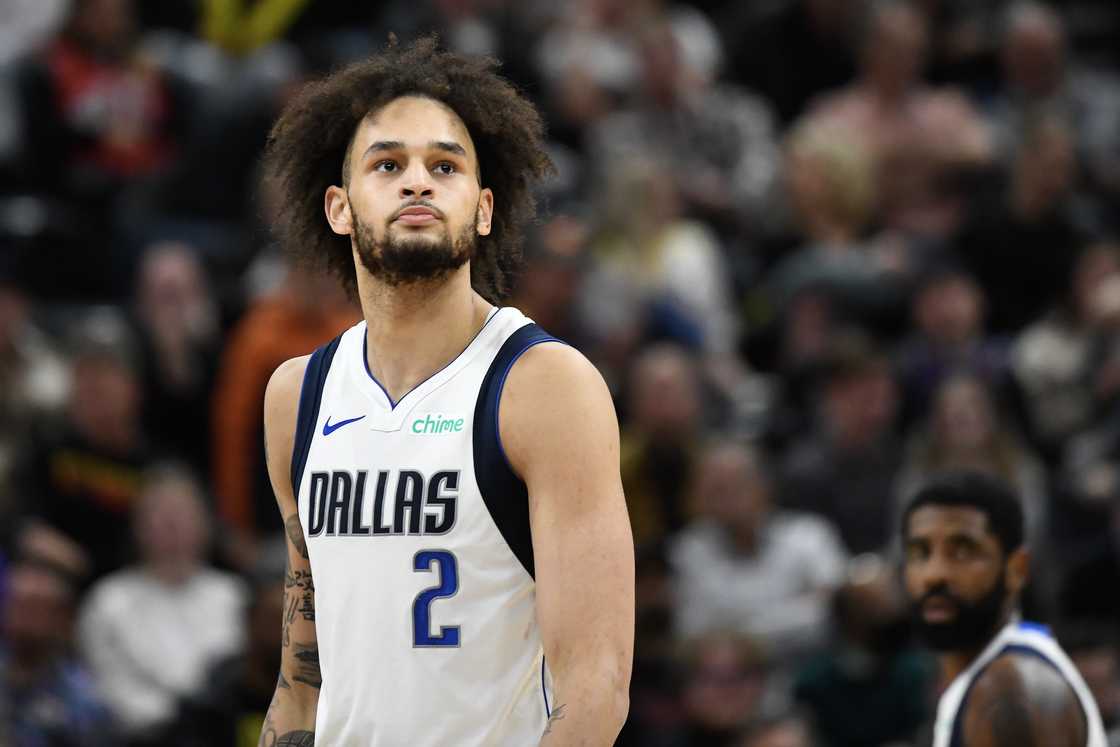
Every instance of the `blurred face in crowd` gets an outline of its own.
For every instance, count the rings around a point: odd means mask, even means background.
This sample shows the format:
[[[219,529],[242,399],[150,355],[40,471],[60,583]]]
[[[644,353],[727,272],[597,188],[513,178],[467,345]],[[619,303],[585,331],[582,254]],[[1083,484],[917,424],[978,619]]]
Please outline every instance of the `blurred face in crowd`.
[[[1012,14],[1004,44],[1002,59],[1006,79],[1012,87],[1028,95],[1041,97],[1051,95],[1061,86],[1064,73],[1065,39],[1061,19],[1051,10],[1036,6],[1023,6]]]
[[[894,97],[903,94],[919,80],[923,69],[928,40],[925,21],[918,11],[903,2],[876,10],[871,20],[863,53],[864,76],[880,95]]]
[[[857,566],[844,586],[837,590],[834,609],[837,624],[848,652],[859,651],[864,660],[870,658],[870,666],[875,666],[876,659],[893,655],[904,645],[909,632],[905,603],[900,594],[896,580],[881,561],[874,559]]]
[[[764,690],[765,676],[761,667],[753,658],[753,654],[740,642],[734,639],[717,637],[700,642],[688,672],[684,695],[684,705],[690,719],[694,724],[711,731],[729,731],[737,729],[754,714]]]
[[[1027,552],[1020,547],[1008,555],[997,538],[990,530],[986,513],[974,507],[926,505],[915,509],[909,516],[904,537],[904,581],[917,628],[931,648],[945,652],[966,652],[978,650],[994,635],[1027,580]]]
[[[16,565],[9,572],[0,628],[4,641],[17,661],[29,666],[42,664],[63,647],[69,635],[72,615],[73,591],[56,573],[40,568]]]
[[[684,350],[666,346],[646,350],[635,363],[631,375],[631,418],[637,428],[655,440],[674,442],[690,438],[698,426],[700,415],[700,394],[695,365]]]
[[[770,508],[769,486],[753,454],[740,445],[728,443],[711,448],[702,458],[696,472],[693,494],[698,508],[707,515],[728,527],[739,536],[753,536],[761,529]]]
[[[208,517],[197,485],[186,476],[172,475],[155,478],[147,485],[138,502],[134,521],[137,542],[144,562],[152,566],[189,570],[203,562],[209,536]]]
[[[969,278],[959,275],[953,275],[938,280],[924,288],[915,299],[915,320],[926,339],[936,344],[950,347],[962,345],[973,341],[979,333],[983,314],[983,298],[979,287]]]
[[[98,53],[112,57],[126,53],[134,34],[136,25],[132,0],[76,0],[71,28],[76,36]]]
[[[994,407],[986,386],[979,380],[970,376],[956,376],[945,381],[936,393],[933,413],[935,437],[941,445],[952,452],[970,454],[985,448],[995,436],[996,427]]]
[[[1090,324],[1095,324],[1116,317],[1119,311],[1120,301],[1117,297],[1117,281],[1120,276],[1120,250],[1110,246],[1097,246],[1087,250],[1078,259],[1072,275],[1072,298],[1075,310],[1081,320]]]
[[[489,235],[493,203],[492,191],[481,188],[478,160],[473,142],[462,120],[446,105],[417,95],[395,99],[362,120],[351,143],[346,165],[347,174],[345,187],[330,186],[326,195],[327,217],[336,233],[350,235],[357,260],[372,276],[389,285],[440,280],[470,261],[480,235]]]
[[[95,443],[99,443],[124,429],[130,428],[138,422],[141,397],[140,386],[135,373],[124,361],[112,355],[100,353],[79,355],[72,363],[71,390],[69,409],[73,422],[84,435]]]
[[[1018,153],[1014,170],[1013,194],[1020,212],[1028,217],[1046,213],[1068,195],[1074,184],[1076,169],[1074,145],[1071,134],[1064,126],[1055,121],[1040,126],[1026,138]]]
[[[171,325],[181,326],[195,337],[216,332],[216,320],[213,304],[202,267],[191,248],[181,244],[160,244],[151,248],[144,257],[140,270],[138,298],[141,315],[149,325],[159,330]]]
[[[825,413],[828,423],[829,432],[840,445],[860,446],[878,439],[892,426],[897,407],[897,389],[890,369],[886,362],[875,362],[860,371],[837,376],[826,385]]]

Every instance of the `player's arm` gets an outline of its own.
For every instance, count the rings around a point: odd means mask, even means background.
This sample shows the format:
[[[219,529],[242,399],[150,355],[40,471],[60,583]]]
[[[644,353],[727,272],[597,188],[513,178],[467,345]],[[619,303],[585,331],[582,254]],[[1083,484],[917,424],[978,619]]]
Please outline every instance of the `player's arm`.
[[[296,503],[291,484],[290,471],[301,384],[308,357],[288,360],[273,373],[265,394],[265,442],[269,475],[286,531],[287,560],[285,579],[281,664],[277,686],[262,729],[258,747],[274,747],[279,744],[313,747],[316,713],[321,679],[315,623],[315,598],[308,553],[298,516]]]
[[[963,747],[1086,747],[1088,726],[1081,705],[1073,690],[1053,667],[1039,659],[1011,654],[1003,656],[991,664],[975,682],[967,702],[963,728]]]
[[[598,371],[573,348],[547,342],[529,349],[515,364],[505,384],[499,411],[502,443],[512,468],[527,484],[535,564],[537,612],[547,663],[554,676],[555,698],[541,745],[613,745],[628,713],[634,625],[634,560],[633,541],[620,480],[618,427],[611,397]]]

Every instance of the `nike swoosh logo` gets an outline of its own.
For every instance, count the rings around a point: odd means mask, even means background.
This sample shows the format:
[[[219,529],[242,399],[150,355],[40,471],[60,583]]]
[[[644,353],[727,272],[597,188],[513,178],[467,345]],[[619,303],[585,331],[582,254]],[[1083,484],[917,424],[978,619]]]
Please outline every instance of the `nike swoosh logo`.
[[[327,436],[343,426],[362,420],[366,415],[361,416],[337,422],[332,425],[329,418],[327,420],[324,424],[322,432],[323,436]]]

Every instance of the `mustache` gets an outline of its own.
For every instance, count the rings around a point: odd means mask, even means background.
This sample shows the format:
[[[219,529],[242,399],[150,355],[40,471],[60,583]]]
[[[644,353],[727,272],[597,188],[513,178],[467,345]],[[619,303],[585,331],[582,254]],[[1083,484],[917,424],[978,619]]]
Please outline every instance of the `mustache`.
[[[444,218],[443,212],[427,200],[415,200],[404,204],[390,217],[389,222],[396,220],[405,210],[417,207],[422,207],[431,210],[436,217],[440,219]]]
[[[954,605],[959,608],[965,606],[964,602],[945,587],[938,586],[932,589],[921,596],[917,601],[917,606],[922,607],[928,602],[933,600],[946,601]]]

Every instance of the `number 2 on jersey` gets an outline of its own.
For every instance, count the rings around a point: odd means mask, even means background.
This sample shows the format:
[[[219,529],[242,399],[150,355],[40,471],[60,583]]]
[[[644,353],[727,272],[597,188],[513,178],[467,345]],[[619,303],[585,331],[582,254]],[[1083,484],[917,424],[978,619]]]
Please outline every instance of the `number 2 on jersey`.
[[[430,572],[434,563],[438,568],[440,583],[421,592],[416,598],[413,605],[413,625],[414,647],[458,647],[460,640],[460,626],[440,626],[439,634],[431,635],[431,605],[434,600],[454,596],[458,590],[457,558],[450,552],[445,550],[423,550],[416,553],[413,564],[415,572]]]

